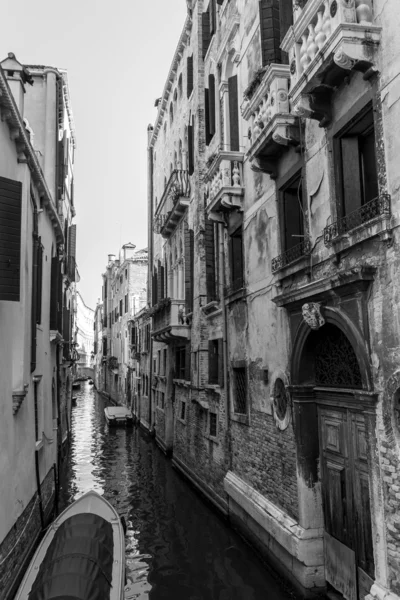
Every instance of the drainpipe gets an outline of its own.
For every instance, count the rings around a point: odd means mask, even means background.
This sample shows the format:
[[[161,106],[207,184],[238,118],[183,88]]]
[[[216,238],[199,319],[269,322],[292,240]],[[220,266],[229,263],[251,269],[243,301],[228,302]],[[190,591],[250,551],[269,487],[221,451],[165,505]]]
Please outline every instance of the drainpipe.
[[[222,310],[222,323],[223,345],[224,378],[225,396],[225,418],[228,440],[228,449],[230,470],[232,467],[232,445],[230,423],[230,396],[228,372],[228,349],[227,328],[227,324],[225,300],[225,287],[224,289],[225,274],[224,253],[225,255],[224,240],[225,224],[222,222],[218,222],[219,254],[219,293]]]
[[[151,276],[153,260],[153,149],[151,145],[151,139],[153,132],[153,126],[149,124],[148,129],[148,201],[148,269],[147,292],[147,305],[152,306],[152,287],[150,283],[152,280]],[[148,417],[149,431],[151,432],[154,425],[152,417],[153,417],[152,403],[153,399],[152,388],[152,375],[153,339],[150,333],[150,345],[148,362],[149,372]]]

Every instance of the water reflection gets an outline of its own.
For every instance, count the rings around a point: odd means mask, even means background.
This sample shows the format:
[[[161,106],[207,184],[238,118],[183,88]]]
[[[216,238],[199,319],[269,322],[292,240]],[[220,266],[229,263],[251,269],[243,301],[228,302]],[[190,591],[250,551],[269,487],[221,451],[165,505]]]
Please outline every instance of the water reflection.
[[[104,401],[87,383],[82,383],[72,415],[72,434],[70,456],[62,477],[62,502],[64,506],[91,489],[103,494],[127,521],[126,548],[127,576],[130,584],[129,597],[142,600],[266,600],[282,600],[288,597],[277,581],[237,535],[206,505],[172,468],[170,463],[151,441],[138,430],[108,429],[104,416]]]

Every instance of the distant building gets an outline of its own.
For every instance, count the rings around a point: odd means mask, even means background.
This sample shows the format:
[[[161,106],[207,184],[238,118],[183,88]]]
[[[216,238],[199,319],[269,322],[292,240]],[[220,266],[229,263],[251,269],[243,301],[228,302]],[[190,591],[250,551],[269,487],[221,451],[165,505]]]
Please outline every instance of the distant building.
[[[2,400],[0,424],[0,507],[0,583],[1,597],[7,599],[14,597],[15,588],[42,530],[48,522],[54,508],[58,470],[68,438],[71,413],[71,390],[76,355],[73,340],[73,307],[77,274],[75,259],[76,228],[71,222],[75,212],[73,204],[73,154],[75,147],[75,137],[66,72],[50,67],[25,67],[10,53],[0,66],[0,323],[1,334],[0,355],[0,373]]]
[[[87,306],[84,301],[80,292],[77,290],[76,297],[76,327],[75,332],[76,346],[76,350],[79,357],[76,364],[77,368],[77,376],[86,375],[92,375],[90,370],[93,366],[94,358],[94,319],[95,311]]]
[[[147,281],[148,259],[147,249],[137,251],[134,244],[128,243],[123,246],[118,259],[113,255],[109,255],[109,260],[106,271],[103,276],[103,329],[101,350],[102,356],[102,372],[100,376],[98,363],[96,359],[96,380],[100,386],[98,390],[106,394],[117,404],[127,404],[131,382],[131,356],[128,321],[146,305],[147,299]],[[98,354],[101,348],[98,346]]]

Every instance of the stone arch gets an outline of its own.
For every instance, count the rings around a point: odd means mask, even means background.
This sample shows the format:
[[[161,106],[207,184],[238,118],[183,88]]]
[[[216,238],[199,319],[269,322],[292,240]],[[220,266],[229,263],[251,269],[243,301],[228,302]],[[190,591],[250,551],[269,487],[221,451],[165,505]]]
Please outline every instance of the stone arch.
[[[324,307],[323,312],[323,316],[326,324],[334,327],[341,331],[347,339],[353,351],[357,361],[360,373],[360,388],[369,391],[373,390],[371,369],[368,346],[360,331],[346,314],[338,308]],[[312,337],[315,333],[303,319],[297,330],[293,346],[291,365],[291,373],[292,385],[311,385],[315,384],[315,355],[312,345]],[[323,334],[325,325],[322,325],[320,330]]]

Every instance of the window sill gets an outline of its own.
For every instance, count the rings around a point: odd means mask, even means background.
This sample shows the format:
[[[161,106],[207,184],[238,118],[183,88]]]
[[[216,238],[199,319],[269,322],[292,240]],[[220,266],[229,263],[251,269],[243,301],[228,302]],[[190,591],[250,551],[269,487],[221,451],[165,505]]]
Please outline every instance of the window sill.
[[[208,302],[204,307],[203,305],[202,310],[206,318],[210,318],[222,313],[222,309],[221,309],[219,301],[215,300]]]
[[[231,415],[231,420],[236,422],[241,423],[245,425],[249,425],[249,416],[246,414],[241,414],[232,412]]]
[[[225,305],[228,305],[232,303],[237,301],[244,300],[246,293],[246,289],[247,288],[243,287],[239,289],[234,291],[228,291],[226,296],[225,299]]]
[[[189,381],[184,380],[180,379],[173,379],[173,383],[178,386],[188,388],[192,387],[191,386],[191,382]]]
[[[218,436],[211,436],[210,434],[206,433],[205,432],[204,437],[215,444],[219,444]]]
[[[220,395],[222,393],[222,389],[220,385],[218,384],[207,384],[203,386],[206,391],[211,391],[216,393]]]

